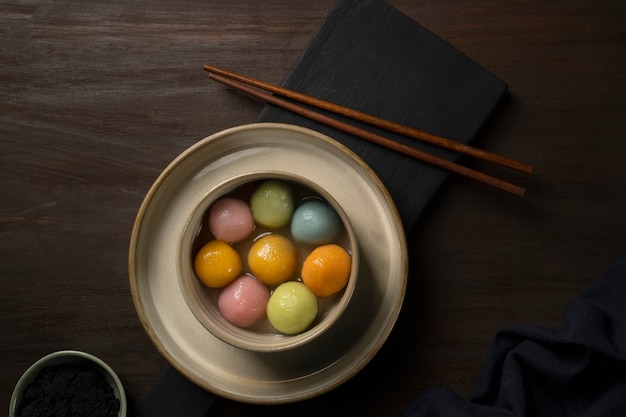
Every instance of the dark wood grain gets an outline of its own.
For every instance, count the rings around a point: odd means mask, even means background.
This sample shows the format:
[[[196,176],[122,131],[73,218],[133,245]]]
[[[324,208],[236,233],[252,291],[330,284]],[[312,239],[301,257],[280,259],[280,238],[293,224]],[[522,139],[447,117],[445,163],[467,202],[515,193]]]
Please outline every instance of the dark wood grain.
[[[139,205],[156,176],[176,155],[199,139],[224,128],[255,121],[263,106],[208,81],[201,65],[208,62],[278,84],[325,17],[334,1],[153,1],[140,3],[123,0],[92,2],[36,0],[25,2],[11,0],[0,3],[0,192],[0,409],[6,410],[13,385],[28,365],[48,352],[75,347],[102,357],[121,375],[131,403],[138,401],[167,367],[137,320],[128,285],[127,254],[130,232]],[[559,327],[564,306],[626,249],[626,167],[626,104],[626,2],[588,0],[511,2],[492,0],[431,2],[400,0],[389,2],[506,81],[510,93],[473,144],[534,164],[534,175],[513,174],[509,178],[526,186],[524,199],[512,198],[459,177],[451,177],[423,214],[409,236],[411,264],[407,298],[398,323],[381,352],[361,373],[335,391],[303,403],[264,407],[219,400],[214,407],[214,416],[290,416],[397,415],[426,387],[443,384],[468,397],[492,337],[501,326],[527,322]],[[497,172],[483,162],[467,161],[471,167]]]

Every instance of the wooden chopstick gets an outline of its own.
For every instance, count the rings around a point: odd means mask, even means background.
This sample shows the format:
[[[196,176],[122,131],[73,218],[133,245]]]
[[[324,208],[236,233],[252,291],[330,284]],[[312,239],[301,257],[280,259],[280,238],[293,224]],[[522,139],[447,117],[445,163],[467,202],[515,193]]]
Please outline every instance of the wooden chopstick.
[[[518,186],[475,170],[438,157],[359,128],[285,100],[274,95],[263,92],[221,75],[209,72],[210,78],[232,88],[274,105],[355,136],[438,167],[469,178],[517,196],[523,196],[525,192],[524,188]]]
[[[451,150],[487,161],[528,174],[532,172],[532,166],[526,163],[518,161],[502,155],[492,153],[452,140],[374,116],[291,90],[230,71],[211,65],[204,65],[204,69],[208,72],[226,77],[282,96],[287,98],[350,118],[397,133]]]

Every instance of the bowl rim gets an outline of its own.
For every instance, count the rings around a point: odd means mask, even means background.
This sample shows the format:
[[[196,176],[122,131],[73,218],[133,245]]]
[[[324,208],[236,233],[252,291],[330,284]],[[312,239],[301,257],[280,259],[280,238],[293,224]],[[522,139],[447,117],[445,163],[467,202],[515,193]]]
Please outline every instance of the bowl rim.
[[[177,270],[177,279],[187,305],[199,322],[210,332],[224,342],[238,348],[258,352],[277,352],[295,348],[304,345],[325,332],[338,320],[349,304],[358,281],[360,258],[357,238],[349,218],[339,203],[330,193],[309,179],[289,172],[277,170],[259,170],[237,176],[218,184],[208,191],[197,205],[194,211],[188,215],[185,225],[178,239]],[[340,218],[345,230],[351,258],[351,267],[350,276],[347,284],[337,298],[333,306],[325,316],[316,318],[317,323],[300,333],[293,335],[283,335],[278,332],[264,334],[251,330],[239,328],[223,320],[222,324],[216,323],[206,314],[202,314],[203,308],[194,306],[194,291],[189,289],[186,281],[191,278],[198,281],[188,263],[190,248],[190,237],[196,235],[196,229],[204,214],[211,204],[238,187],[250,182],[276,179],[296,183],[311,189],[332,206]],[[195,281],[192,285],[197,287],[201,285]]]
[[[29,366],[20,377],[14,387],[9,404],[9,417],[17,417],[18,408],[21,403],[21,396],[26,387],[33,381],[44,367],[51,365],[64,364],[87,363],[101,371],[113,389],[115,394],[119,401],[120,407],[118,414],[119,417],[126,417],[127,413],[127,401],[125,391],[122,382],[114,370],[109,365],[99,358],[89,353],[77,350],[61,350],[47,354],[36,361]]]

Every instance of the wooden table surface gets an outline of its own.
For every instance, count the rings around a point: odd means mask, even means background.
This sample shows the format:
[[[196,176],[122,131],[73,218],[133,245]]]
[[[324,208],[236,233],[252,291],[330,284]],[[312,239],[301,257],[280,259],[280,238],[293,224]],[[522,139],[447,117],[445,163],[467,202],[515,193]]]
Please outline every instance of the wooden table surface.
[[[138,402],[168,366],[148,338],[136,315],[128,284],[127,257],[130,234],[139,205],[158,174],[175,156],[200,139],[225,128],[255,121],[262,107],[208,80],[201,66],[209,62],[278,84],[332,7],[333,0],[130,1],[6,0],[0,3],[0,380],[0,409],[6,410],[14,384],[29,365],[43,355],[61,349],[80,349],[101,357],[119,373],[131,404]],[[532,323],[559,328],[564,307],[626,249],[626,3],[621,0],[526,1],[484,0],[443,2],[390,0],[391,4],[493,72],[508,84],[510,95],[474,142],[482,148],[521,159],[536,166],[533,176],[512,174],[508,177],[528,189],[521,200],[459,177],[450,177],[409,235],[410,273],[405,305],[390,338],[372,362],[352,379],[330,393],[300,403],[276,406],[247,405],[220,398],[211,412],[215,416],[290,416],[397,415],[427,387],[440,384],[468,397],[496,330],[511,324]],[[483,163],[465,161],[474,168],[489,168]]]

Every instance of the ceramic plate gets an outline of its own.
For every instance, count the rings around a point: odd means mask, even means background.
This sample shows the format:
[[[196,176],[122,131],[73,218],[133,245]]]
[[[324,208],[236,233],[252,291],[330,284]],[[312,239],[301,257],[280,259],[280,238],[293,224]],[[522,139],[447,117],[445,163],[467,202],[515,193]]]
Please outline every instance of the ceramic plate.
[[[365,366],[378,351],[388,336],[398,316],[405,293],[408,266],[405,236],[397,211],[386,189],[367,165],[349,149],[324,135],[302,127],[273,123],[260,123],[231,128],[202,140],[184,152],[163,171],[149,191],[138,213],[131,238],[129,261],[130,284],[137,312],[148,334],[162,355],[181,373],[198,385],[220,396],[244,402],[265,404],[294,402],[321,394],[348,380]],[[176,274],[177,245],[191,212],[204,200],[209,192],[230,179],[252,172],[285,172],[308,178],[327,190],[343,208],[353,224],[361,252],[358,284],[350,304],[335,326],[311,343],[285,352],[249,352],[229,345],[212,335],[195,317],[186,304]]]

